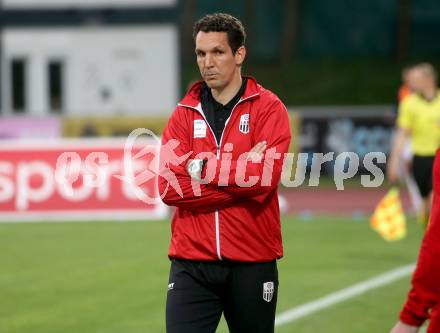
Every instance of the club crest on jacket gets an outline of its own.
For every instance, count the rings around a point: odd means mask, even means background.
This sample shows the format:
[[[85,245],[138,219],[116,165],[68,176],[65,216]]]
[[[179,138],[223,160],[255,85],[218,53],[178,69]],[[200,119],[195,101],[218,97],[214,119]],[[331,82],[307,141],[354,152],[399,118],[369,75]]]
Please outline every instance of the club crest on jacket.
[[[240,116],[239,131],[244,134],[248,134],[249,132],[249,114],[244,114]]]

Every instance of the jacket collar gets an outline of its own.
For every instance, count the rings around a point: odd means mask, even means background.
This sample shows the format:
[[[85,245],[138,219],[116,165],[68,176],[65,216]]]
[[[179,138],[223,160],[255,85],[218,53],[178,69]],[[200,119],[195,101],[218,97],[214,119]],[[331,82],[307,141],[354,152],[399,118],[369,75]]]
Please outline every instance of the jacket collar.
[[[184,97],[178,104],[192,107],[196,108],[200,105],[201,101],[200,93],[204,82],[205,81],[201,80],[194,83]],[[253,77],[249,76],[242,76],[247,79],[247,83],[246,88],[240,100],[249,99],[258,97],[262,89],[262,88]]]

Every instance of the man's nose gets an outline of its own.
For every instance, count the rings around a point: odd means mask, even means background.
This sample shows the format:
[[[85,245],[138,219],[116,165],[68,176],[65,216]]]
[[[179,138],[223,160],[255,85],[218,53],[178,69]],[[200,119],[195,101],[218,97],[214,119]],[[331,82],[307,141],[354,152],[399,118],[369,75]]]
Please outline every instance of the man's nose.
[[[205,57],[205,67],[212,67],[213,65],[213,59],[212,55],[208,54],[206,54]]]

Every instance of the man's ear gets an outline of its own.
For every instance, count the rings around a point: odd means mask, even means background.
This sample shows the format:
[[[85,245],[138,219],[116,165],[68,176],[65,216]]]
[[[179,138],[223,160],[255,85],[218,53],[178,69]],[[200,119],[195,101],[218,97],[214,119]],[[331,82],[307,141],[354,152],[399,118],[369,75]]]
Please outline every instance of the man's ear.
[[[246,56],[246,48],[244,46],[240,46],[235,53],[235,60],[237,65],[242,65]]]

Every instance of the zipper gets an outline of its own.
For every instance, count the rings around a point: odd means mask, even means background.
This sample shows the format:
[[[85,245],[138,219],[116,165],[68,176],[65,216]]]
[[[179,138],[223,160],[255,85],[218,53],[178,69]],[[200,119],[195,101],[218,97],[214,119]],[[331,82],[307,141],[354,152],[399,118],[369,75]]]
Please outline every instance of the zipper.
[[[187,107],[195,110],[201,114],[208,126],[213,136],[216,143],[216,156],[217,160],[220,160],[221,150],[221,146],[223,138],[224,133],[231,117],[235,109],[239,104],[256,96],[260,94],[256,94],[252,95],[240,100],[234,105],[228,118],[225,123],[225,125],[220,138],[219,142],[217,142],[217,139],[213,130],[209,124],[205,115],[199,104],[195,107],[187,105],[179,104],[178,105],[183,107]],[[219,211],[215,209],[215,222],[216,244],[216,250],[217,256],[219,260],[223,260],[221,254],[220,231],[220,226]]]
[[[221,135],[219,143],[217,147],[217,159],[220,159],[220,150],[223,138],[224,133],[226,130],[227,125],[229,122],[231,118],[236,107],[243,102],[247,100],[251,99],[256,96],[260,94],[258,93],[253,95],[252,95],[238,101],[234,106],[231,111],[230,115],[226,121],[225,124],[224,128]]]
[[[216,157],[218,161],[220,157],[220,147],[218,142],[217,141],[215,134],[208,121],[203,111],[199,106],[200,106],[200,104],[195,107],[187,105],[184,105],[179,103],[178,105],[184,107],[190,108],[197,111],[197,112],[201,114],[210,130],[216,143]],[[219,260],[223,260],[221,254],[220,247],[221,249],[220,240],[220,228],[219,211],[215,209],[214,215],[215,213],[215,223],[216,245],[216,253]]]

